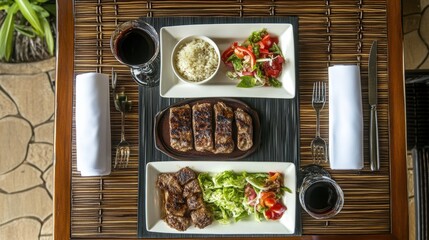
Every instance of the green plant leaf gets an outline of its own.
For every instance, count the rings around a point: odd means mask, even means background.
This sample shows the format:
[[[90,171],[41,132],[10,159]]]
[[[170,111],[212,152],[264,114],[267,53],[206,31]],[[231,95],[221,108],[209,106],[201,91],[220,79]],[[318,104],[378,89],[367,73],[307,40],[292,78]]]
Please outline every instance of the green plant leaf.
[[[51,56],[53,56],[54,50],[54,41],[50,25],[48,21],[44,18],[41,18],[41,20],[43,27],[45,35],[45,39],[48,47],[48,51]]]
[[[13,44],[14,22],[14,16],[18,8],[16,4],[12,4],[9,8],[7,12],[7,15],[0,29],[0,59],[4,59],[3,58],[8,62],[10,58],[12,53],[13,48]]]
[[[7,10],[14,2],[11,0],[0,0],[0,10]]]
[[[19,7],[19,9],[22,14],[25,18],[31,25],[35,30],[37,34],[41,37],[45,36],[44,35],[44,33],[38,17],[38,16],[35,11],[32,7],[32,4],[27,0],[15,0]]]
[[[48,0],[31,0],[31,3],[34,4],[44,3],[50,1]]]
[[[48,4],[44,4],[41,6],[51,14],[51,15],[56,16],[56,4],[46,3]]]
[[[37,12],[35,13],[39,14],[39,17],[46,18],[50,16],[50,13],[42,7],[37,5],[32,5],[32,8]]]
[[[15,24],[15,30],[26,36],[30,38],[34,38],[36,35],[36,33],[35,33],[33,28],[30,26],[23,25],[19,24]]]

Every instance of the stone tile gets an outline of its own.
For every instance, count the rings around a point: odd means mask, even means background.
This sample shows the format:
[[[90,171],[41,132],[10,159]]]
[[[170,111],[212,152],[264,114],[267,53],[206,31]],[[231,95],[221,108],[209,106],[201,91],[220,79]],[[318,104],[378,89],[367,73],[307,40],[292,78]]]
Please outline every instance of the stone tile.
[[[403,19],[403,33],[408,33],[419,29],[419,27],[421,16],[420,14],[414,14],[412,15],[404,16]]]
[[[47,217],[52,214],[53,203],[47,192],[44,188],[40,187],[33,188],[35,189],[14,194],[6,194],[0,193],[0,225],[15,219],[23,217],[33,217],[37,218],[41,221]]]
[[[53,219],[52,215],[43,223],[41,231],[41,235],[52,235],[53,233]]]
[[[49,71],[48,74],[51,81],[51,84],[53,92],[55,92],[56,76],[56,70],[51,70],[53,71]]]
[[[46,188],[51,195],[52,197],[53,195],[53,165],[52,165],[44,172],[43,176],[43,180],[44,178]]]
[[[18,113],[15,105],[11,99],[2,91],[0,89],[0,119],[8,115],[15,115]]]
[[[4,63],[0,64],[0,74],[16,75],[31,74],[46,72],[55,69],[55,64],[56,60],[55,57],[41,61],[32,63],[22,63],[18,64],[14,63]]]
[[[425,69],[425,70],[429,69],[429,57],[427,57],[423,64],[418,68],[421,69]]]
[[[408,170],[407,173],[407,183],[408,197],[413,197],[414,195],[414,174],[413,170]]]
[[[53,236],[51,235],[47,236],[40,236],[39,240],[53,240]]]
[[[20,240],[37,240],[39,236],[39,233],[41,225],[37,220],[29,218],[21,218],[13,221],[2,226],[0,226],[0,235],[1,239]]]
[[[408,151],[406,160],[407,162],[407,169],[413,169],[413,156],[411,152],[409,152]]]
[[[402,1],[402,11],[403,15],[407,15],[415,13],[419,13],[420,11],[420,0],[405,0],[407,1]]]
[[[420,6],[422,11],[427,7],[429,6],[429,0],[420,0]]]
[[[414,198],[410,198],[408,203],[409,219],[409,240],[415,240],[416,238],[416,233],[415,216],[415,203]]]
[[[421,19],[419,32],[423,39],[425,43],[429,45],[429,7],[428,7],[422,12],[422,16]]]
[[[420,37],[417,31],[413,31],[409,33],[404,35],[404,53],[405,69],[407,70],[412,69],[416,69],[423,61],[428,53],[428,50],[426,46]]]
[[[23,164],[13,171],[3,175],[0,175],[0,189],[8,193],[18,192],[34,187],[38,185],[43,184],[43,181],[41,177],[41,172],[33,167],[26,164]]]
[[[53,144],[54,132],[54,122],[48,122],[48,123],[40,125],[34,129],[35,138],[35,142],[40,142],[49,143]]]
[[[30,125],[25,121],[19,118],[15,117],[7,117],[0,120],[0,174],[7,172],[16,167],[24,161],[26,156],[27,146],[32,136],[32,130]]]
[[[54,95],[51,89],[49,79],[45,73],[39,73],[41,74],[27,75],[0,75],[0,84],[6,92],[8,92],[18,107],[19,111],[23,117],[31,122],[33,126],[37,125],[50,119],[50,118],[54,112]]]
[[[53,160],[53,145],[51,144],[39,143],[30,143],[28,153],[26,161],[35,165],[42,171],[44,171],[52,164]]]

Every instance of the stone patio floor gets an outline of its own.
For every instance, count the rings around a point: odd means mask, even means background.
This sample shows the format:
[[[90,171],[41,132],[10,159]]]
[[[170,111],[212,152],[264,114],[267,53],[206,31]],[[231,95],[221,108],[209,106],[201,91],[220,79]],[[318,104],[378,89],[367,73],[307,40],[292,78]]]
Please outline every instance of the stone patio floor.
[[[26,64],[0,64],[0,207],[0,239],[15,240],[32,240],[36,239],[45,240],[52,239],[52,215],[53,203],[52,198],[53,182],[53,141],[54,119],[54,97],[55,57],[38,63]]]

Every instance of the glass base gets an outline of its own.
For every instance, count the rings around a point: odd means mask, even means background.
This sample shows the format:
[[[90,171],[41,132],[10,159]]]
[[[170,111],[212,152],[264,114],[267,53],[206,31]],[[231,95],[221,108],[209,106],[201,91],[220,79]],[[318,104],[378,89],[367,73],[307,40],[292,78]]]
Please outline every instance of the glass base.
[[[160,78],[159,67],[159,57],[157,57],[152,63],[147,66],[140,68],[130,68],[131,74],[135,82],[144,87],[155,87],[159,85]]]
[[[314,175],[325,176],[329,178],[331,178],[330,174],[324,168],[320,166],[315,164],[312,164],[307,166],[302,169],[301,168],[301,172],[303,177],[304,178],[310,175]]]

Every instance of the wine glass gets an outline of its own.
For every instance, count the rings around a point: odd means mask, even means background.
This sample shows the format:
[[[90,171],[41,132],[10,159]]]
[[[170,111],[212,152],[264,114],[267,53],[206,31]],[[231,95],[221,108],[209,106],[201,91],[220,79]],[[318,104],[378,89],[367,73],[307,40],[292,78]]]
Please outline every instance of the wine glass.
[[[312,164],[306,167],[302,170],[303,178],[304,176],[299,192],[299,199],[302,207],[309,215],[316,219],[325,219],[330,218],[338,214],[342,209],[344,202],[344,195],[342,190],[338,184],[333,180],[328,172],[319,165]]]
[[[159,39],[157,31],[152,26],[140,19],[125,22],[117,26],[111,37],[110,42],[111,51],[118,61],[130,67],[131,74],[134,80],[141,86],[153,87],[159,85]]]

